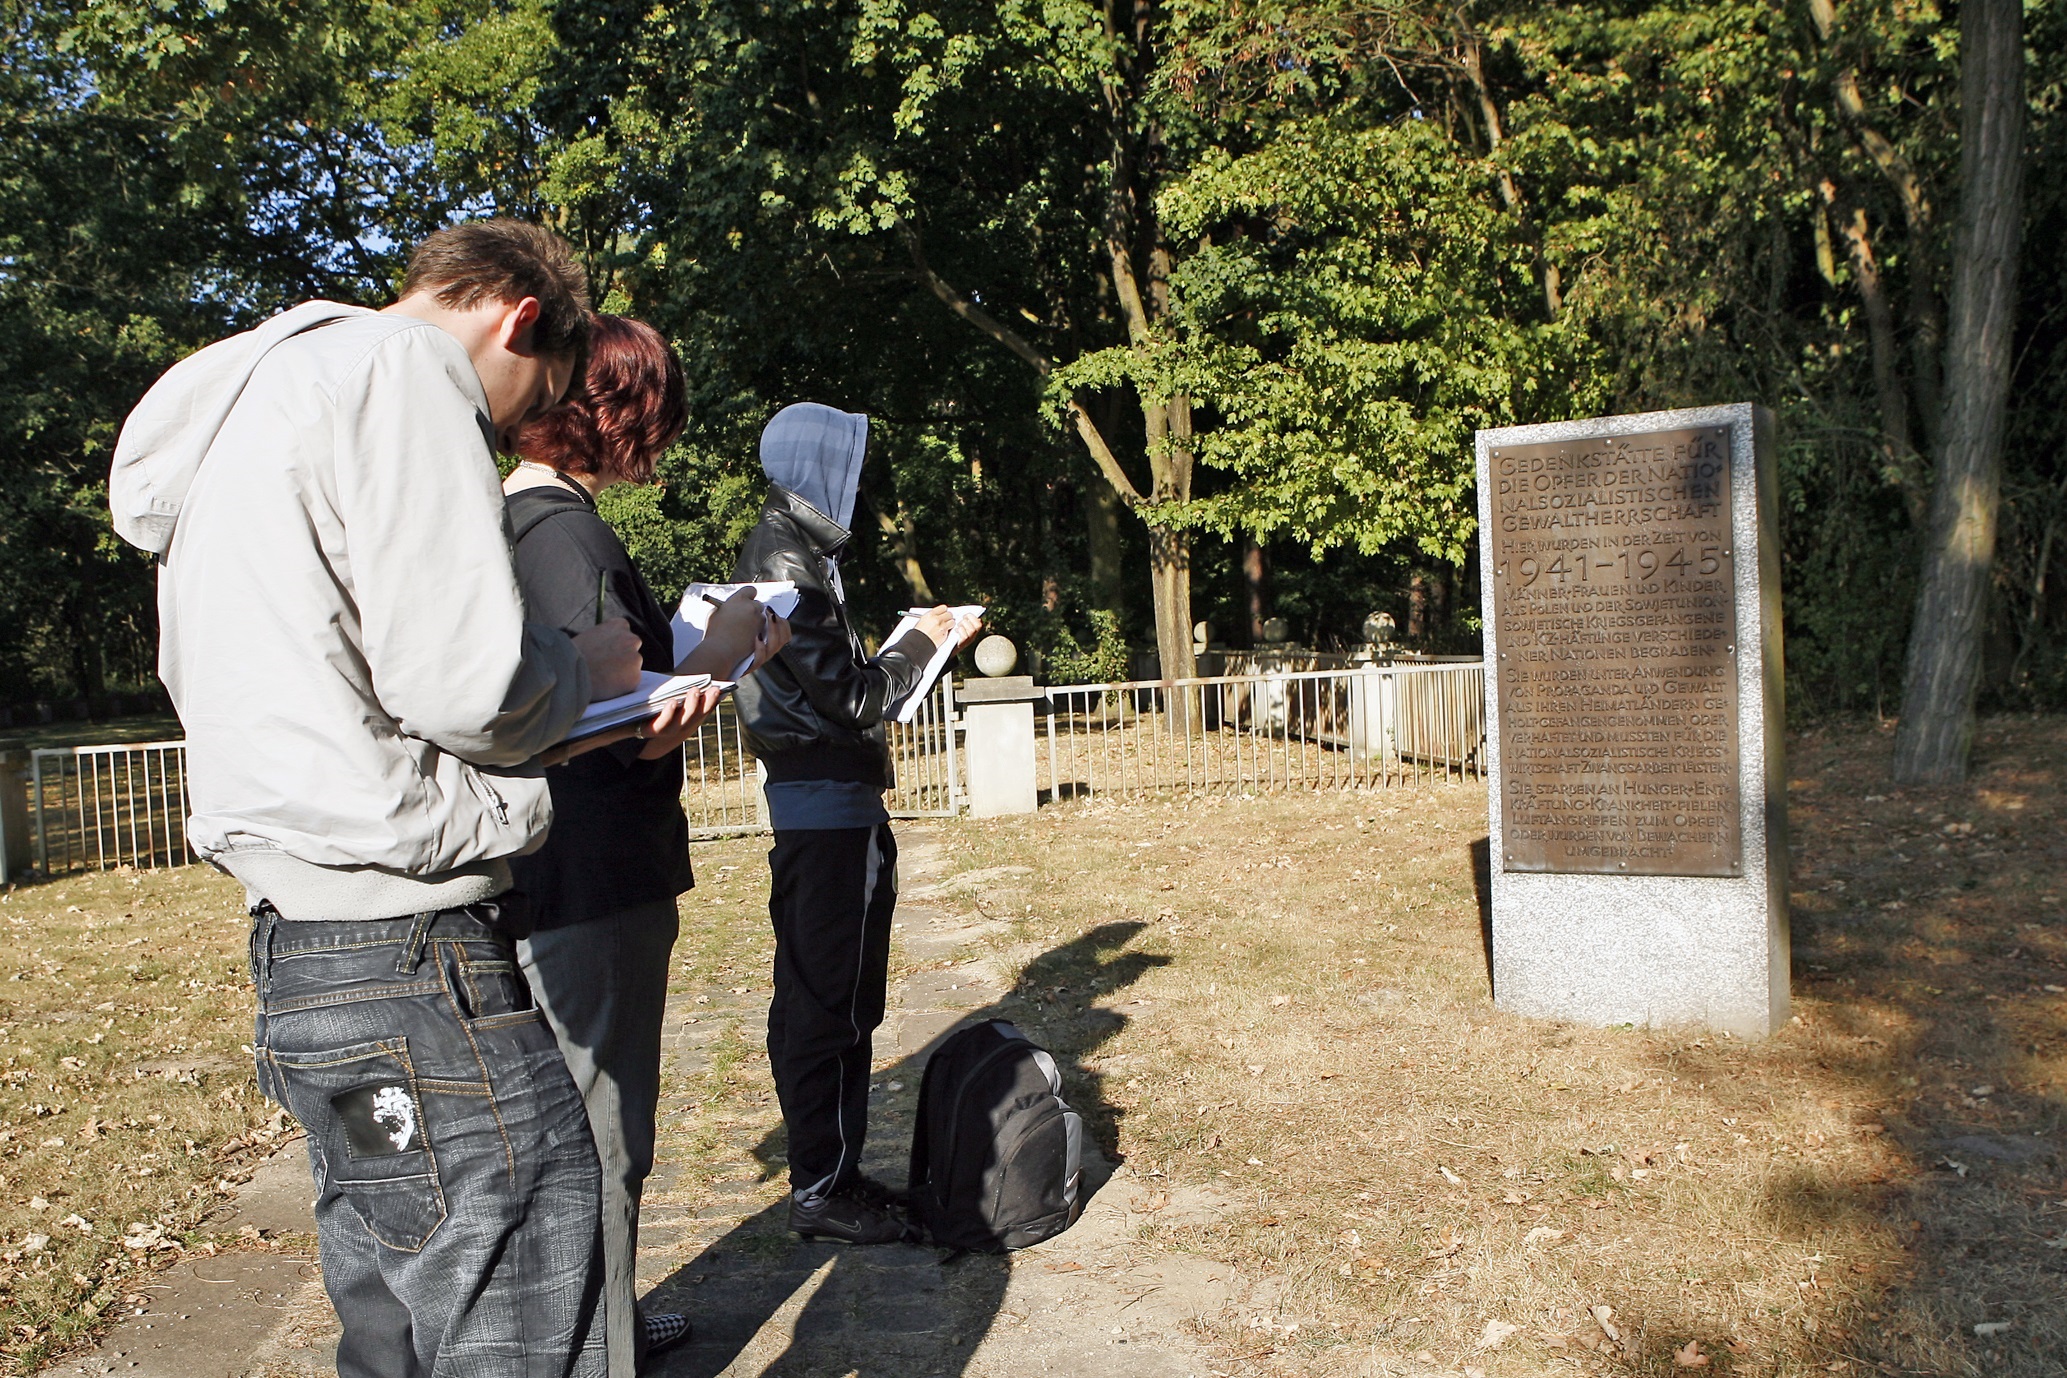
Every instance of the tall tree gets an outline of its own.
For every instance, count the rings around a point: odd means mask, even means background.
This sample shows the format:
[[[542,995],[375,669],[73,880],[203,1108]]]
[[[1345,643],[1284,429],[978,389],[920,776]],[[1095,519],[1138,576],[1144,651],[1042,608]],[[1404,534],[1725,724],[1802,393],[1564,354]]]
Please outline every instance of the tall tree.
[[[1945,379],[1945,400],[1920,587],[1911,631],[1893,767],[1896,779],[1906,783],[1952,783],[1964,778],[1970,749],[2001,498],[2003,435],[2013,357],[2025,118],[2023,14],[2021,0],[1965,0],[1961,10],[1961,174]]]

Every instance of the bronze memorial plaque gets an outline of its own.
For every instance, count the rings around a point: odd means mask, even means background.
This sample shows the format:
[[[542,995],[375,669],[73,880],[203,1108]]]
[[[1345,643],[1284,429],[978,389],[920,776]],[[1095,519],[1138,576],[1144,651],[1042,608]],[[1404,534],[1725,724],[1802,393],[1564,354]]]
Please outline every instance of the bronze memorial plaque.
[[[1511,871],[1717,876],[1741,875],[1737,660],[1729,430],[1705,428],[1497,448],[1492,452],[1494,585],[1504,868]]]

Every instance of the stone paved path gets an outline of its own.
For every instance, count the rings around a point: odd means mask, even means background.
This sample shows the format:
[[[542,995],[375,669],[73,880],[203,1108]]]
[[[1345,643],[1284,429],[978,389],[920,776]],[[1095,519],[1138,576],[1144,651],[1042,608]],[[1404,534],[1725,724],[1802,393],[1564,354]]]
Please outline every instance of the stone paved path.
[[[1167,1190],[1101,1160],[1091,1166],[1095,1191],[1079,1224],[1056,1240],[1010,1256],[945,1257],[939,1249],[903,1246],[859,1249],[804,1243],[786,1230],[778,1148],[757,1135],[737,1143],[739,1161],[763,1160],[764,1179],[690,1184],[665,1157],[650,1184],[642,1233],[640,1280],[654,1309],[684,1311],[695,1319],[696,1339],[653,1367],[659,1378],[1007,1378],[1055,1373],[1088,1378],[1207,1378],[1214,1368],[1192,1325],[1235,1307],[1268,1303],[1222,1265],[1141,1242],[1143,1223],[1188,1224],[1211,1220],[1225,1204],[1203,1189]],[[309,1258],[275,1253],[198,1260],[169,1271],[148,1314],[128,1319],[94,1352],[51,1368],[43,1378],[128,1374],[138,1378],[330,1378],[337,1327]],[[900,832],[899,957],[929,966],[896,986],[878,1048],[867,1171],[901,1184],[920,1070],[931,1048],[962,1022],[1012,1014],[1013,999],[994,960],[1001,926],[982,917],[983,873],[949,876],[937,834],[916,825]],[[664,1124],[690,1123],[697,1110],[682,1087],[737,1025],[753,1033],[766,980],[713,1003],[676,995],[667,1016]],[[238,1203],[263,1229],[309,1231],[307,1172],[297,1149],[264,1167]]]
[[[1064,1372],[1089,1378],[1205,1378],[1213,1369],[1187,1322],[1219,1314],[1237,1291],[1224,1265],[1140,1246],[1135,1233],[1152,1210],[1165,1221],[1210,1214],[1217,1204],[1200,1194],[1166,1193],[1101,1160],[1093,1183],[1098,1188],[1078,1225],[1055,1241],[1006,1257],[967,1255],[947,1261],[938,1249],[899,1246],[862,1249],[803,1243],[787,1232],[779,1185],[749,1184],[739,1205],[694,1216],[672,1213],[666,1168],[657,1175],[642,1233],[641,1280],[655,1309],[682,1309],[696,1321],[697,1337],[655,1370],[666,1378],[919,1378],[929,1375],[999,1378]],[[943,850],[933,832],[910,825],[900,830],[899,958],[954,967],[919,972],[892,989],[889,1015],[878,1036],[867,1172],[901,1185],[920,1071],[931,1048],[961,1023],[1012,1013],[990,943],[1004,926],[986,921],[978,908],[983,876],[947,877]],[[716,1035],[710,1022],[686,1025],[686,1012],[670,1011],[670,1055],[692,1066]]]

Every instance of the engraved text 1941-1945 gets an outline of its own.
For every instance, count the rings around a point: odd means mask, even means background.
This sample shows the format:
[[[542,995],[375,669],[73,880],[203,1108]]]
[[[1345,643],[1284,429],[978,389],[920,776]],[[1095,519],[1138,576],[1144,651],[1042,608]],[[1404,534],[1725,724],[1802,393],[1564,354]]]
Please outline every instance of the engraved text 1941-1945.
[[[1722,876],[1742,873],[1735,590],[1731,510],[1731,440],[1728,428],[1706,428],[1500,448],[1491,455],[1495,608],[1504,868],[1511,871]]]

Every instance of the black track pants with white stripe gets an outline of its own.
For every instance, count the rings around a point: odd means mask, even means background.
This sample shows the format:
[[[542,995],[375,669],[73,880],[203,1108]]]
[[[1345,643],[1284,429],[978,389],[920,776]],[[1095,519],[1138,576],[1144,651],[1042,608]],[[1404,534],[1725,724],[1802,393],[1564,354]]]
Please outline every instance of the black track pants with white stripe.
[[[858,1172],[866,1130],[872,1033],[884,1018],[890,932],[896,897],[896,847],[889,824],[869,828],[778,830],[769,857],[771,872],[770,914],[777,943],[767,1042],[772,1072],[786,1125],[792,1191],[810,1200],[845,1187]]]

